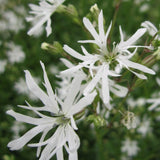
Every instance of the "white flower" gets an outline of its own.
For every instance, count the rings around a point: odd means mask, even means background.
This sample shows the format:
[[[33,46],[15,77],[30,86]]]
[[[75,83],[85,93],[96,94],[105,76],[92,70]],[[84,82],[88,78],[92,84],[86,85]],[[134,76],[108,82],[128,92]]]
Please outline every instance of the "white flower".
[[[138,151],[139,151],[139,147],[138,146],[137,141],[131,140],[128,138],[126,140],[122,142],[122,144],[121,151],[127,153],[128,156],[133,156],[137,155]]]
[[[146,28],[150,36],[155,36],[156,35],[155,39],[156,39],[160,40],[160,37],[157,35],[155,34],[159,31],[158,30],[155,26],[156,25],[154,25],[149,21],[145,21],[140,25],[145,28]]]
[[[16,120],[13,124],[12,128],[11,126],[11,130],[13,133],[13,138],[16,139],[14,138],[19,138],[20,136],[20,132],[24,130],[26,127],[24,126],[25,125],[17,121]]]
[[[140,11],[141,13],[149,11],[150,7],[150,5],[146,3],[144,4],[140,7]]]
[[[14,31],[12,32],[18,33],[18,31],[24,29],[25,27],[24,23],[22,18],[18,16],[12,11],[6,11],[5,13],[4,11],[2,18],[3,18],[2,23],[3,21],[2,30],[4,26],[5,28],[4,27],[5,31],[9,30],[10,31]]]
[[[6,53],[8,57],[9,62],[13,64],[17,62],[22,62],[25,58],[25,54],[22,49],[21,46],[17,45],[16,45],[12,42],[11,42],[7,44],[7,46],[9,49]]]
[[[141,74],[136,73],[136,72],[131,70],[130,68],[136,69],[146,73],[153,74],[155,74],[156,73],[152,70],[140,64],[131,61],[128,59],[131,59],[136,52],[138,47],[143,47],[151,49],[153,48],[150,46],[142,46],[134,45],[137,40],[146,32],[146,29],[145,28],[141,28],[137,30],[135,34],[132,36],[126,41],[124,41],[124,38],[123,33],[121,27],[119,27],[120,32],[120,36],[121,40],[119,44],[116,45],[114,41],[113,46],[113,50],[110,52],[107,47],[107,43],[108,35],[109,35],[112,24],[112,22],[110,25],[106,33],[104,32],[103,21],[103,15],[102,10],[99,15],[98,23],[99,35],[96,31],[94,27],[90,21],[86,18],[83,19],[84,24],[85,26],[92,35],[95,40],[88,40],[78,41],[81,43],[94,43],[98,45],[100,49],[100,54],[104,57],[105,57],[108,62],[108,63],[112,64],[115,60],[116,61],[120,64],[117,65],[121,68],[124,67],[126,68],[133,73],[138,77],[142,79],[147,79],[147,77]],[[128,50],[131,48],[135,48],[134,52],[132,53]]]
[[[31,4],[29,4],[29,6],[31,9],[30,14],[35,15],[31,17],[27,17],[27,21],[35,22],[34,23],[35,25],[28,31],[28,35],[33,35],[35,31],[39,30],[44,23],[47,23],[47,26],[45,27],[47,34],[48,37],[50,35],[52,31],[51,26],[51,20],[50,18],[51,16],[56,10],[65,0],[44,0],[39,2],[39,5]]]
[[[93,36],[94,40],[88,40],[78,41],[81,43],[92,43],[96,44],[99,48],[96,52],[98,52],[93,54],[89,53],[82,45],[81,47],[84,55],[81,54],[77,52],[68,46],[64,44],[64,50],[69,54],[75,58],[80,60],[81,61],[78,65],[71,68],[65,71],[61,72],[63,74],[72,74],[78,70],[82,68],[87,68],[89,71],[92,79],[88,84],[84,91],[84,95],[87,95],[89,93],[96,87],[100,90],[100,94],[105,104],[108,104],[111,98],[109,93],[110,91],[117,95],[117,94],[122,96],[121,97],[125,96],[128,90],[124,87],[115,85],[115,82],[111,81],[109,77],[115,77],[119,76],[119,70],[123,69],[121,68],[126,68],[133,73],[138,77],[142,79],[147,79],[147,77],[142,74],[140,74],[130,69],[131,68],[142,71],[143,72],[151,74],[155,74],[156,73],[152,70],[140,64],[130,61],[129,59],[135,54],[138,47],[142,47],[151,48],[150,46],[138,46],[133,44],[146,32],[146,29],[142,28],[138,30],[135,34],[126,41],[125,42],[123,37],[124,37],[120,26],[120,30],[121,40],[117,45],[113,44],[113,50],[110,52],[107,47],[107,43],[108,35],[109,35],[112,24],[111,23],[106,33],[104,32],[103,21],[103,15],[102,10],[99,15],[98,22],[99,35],[97,32],[91,22],[86,18],[82,19],[84,24],[87,29],[91,34]],[[135,48],[134,52],[132,53],[128,50],[131,48]],[[100,84],[100,87],[97,86]],[[120,92],[123,94],[119,94]]]
[[[140,107],[145,105],[146,101],[146,99],[141,97],[142,98],[135,99],[132,97],[131,97],[127,99],[127,103],[130,109],[131,107],[132,109],[136,107]]]
[[[128,98],[126,102],[128,103],[126,104],[130,107],[128,108],[132,108],[132,109],[136,107],[137,106],[137,102],[134,98],[133,100],[133,97],[129,97],[131,98]]]
[[[157,77],[156,80],[157,83],[160,87],[160,78]]]
[[[160,98],[151,98],[153,99],[149,99],[148,98],[147,103],[154,103],[147,109],[151,111],[152,110],[153,110],[160,105]]]
[[[53,65],[53,63],[49,68],[50,73],[55,74],[57,74],[59,71],[59,67],[57,65]]]
[[[0,60],[0,73],[3,73],[5,70],[6,64],[7,66],[7,61],[5,60]]]
[[[137,131],[143,135],[141,136],[145,136],[148,134],[146,133],[151,133],[152,132],[151,123],[150,119],[149,119],[145,116],[144,118],[143,116],[143,121],[142,122],[138,128]]]
[[[123,87],[119,85],[115,85],[114,81],[110,80],[109,77],[110,76],[115,76],[113,77],[120,76],[111,70],[109,70],[109,64],[104,61],[104,57],[103,57],[100,55],[94,55],[90,54],[86,51],[84,47],[82,47],[82,50],[85,55],[84,56],[75,51],[68,46],[66,45],[65,44],[64,49],[65,51],[76,58],[82,60],[80,61],[84,61],[78,65],[61,72],[61,74],[72,74],[76,72],[80,69],[84,67],[88,68],[89,69],[92,80],[90,81],[84,90],[84,95],[86,95],[90,93],[96,86],[99,91],[100,91],[100,96],[102,97],[103,101],[107,106],[111,98],[109,93],[110,91],[119,96],[119,95],[123,96],[126,95],[127,91],[128,91],[127,88]],[[101,65],[97,66],[94,66],[95,63],[99,61],[101,61]],[[98,84],[100,84],[100,87],[98,87]],[[121,94],[118,93],[122,92],[121,93]]]
[[[26,16],[27,12],[25,7],[21,5],[19,6],[15,6],[14,11],[15,9],[15,13],[16,11],[19,15]]]
[[[54,94],[49,81],[46,73],[44,64],[41,61],[41,65],[43,69],[44,81],[44,85],[48,93],[46,93],[36,84],[31,75],[29,71],[25,70],[26,76],[26,82],[29,89],[36,96],[41,100],[44,105],[43,107],[33,107],[27,102],[28,106],[18,106],[20,107],[35,112],[39,118],[35,118],[18,113],[17,113],[12,110],[7,111],[8,114],[12,116],[18,121],[28,123],[36,126],[31,129],[21,137],[19,139],[11,141],[7,146],[12,150],[19,150],[25,145],[33,138],[40,133],[42,133],[39,143],[29,144],[30,147],[37,147],[37,156],[40,156],[39,160],[48,160],[56,154],[58,160],[63,160],[63,146],[69,154],[69,160],[78,160],[77,153],[77,149],[79,148],[80,142],[79,138],[73,129],[78,129],[74,120],[74,115],[81,111],[87,106],[91,104],[96,94],[95,92],[90,94],[85,97],[80,98],[79,93],[80,88],[82,79],[81,76],[78,76],[73,79],[71,87],[67,94],[66,98],[62,101]],[[54,132],[52,136],[45,140],[46,134],[50,131]],[[42,152],[41,151],[41,146],[45,146]],[[46,115],[45,114],[46,112],[51,113]],[[53,128],[57,128],[55,132]]]
[[[14,85],[14,89],[20,94],[24,94],[28,96],[31,100],[37,100],[38,98],[31,92],[29,90],[24,79],[22,78],[20,78]],[[35,79],[37,83],[39,83],[39,79],[37,78]]]

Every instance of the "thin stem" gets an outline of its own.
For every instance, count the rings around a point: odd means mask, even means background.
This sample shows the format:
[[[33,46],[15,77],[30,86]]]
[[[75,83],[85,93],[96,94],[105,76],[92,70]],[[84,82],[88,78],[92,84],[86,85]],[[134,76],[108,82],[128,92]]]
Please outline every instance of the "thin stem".
[[[104,156],[103,140],[103,137],[99,129],[94,130],[96,131],[96,136],[97,150],[97,160],[104,160],[107,158],[105,157]]]
[[[115,10],[113,18],[111,30],[109,36],[107,43],[109,47],[110,46],[111,40],[111,38],[115,24],[117,17],[118,12],[120,7],[120,5],[122,1],[123,0],[119,0],[116,5],[115,8]]]

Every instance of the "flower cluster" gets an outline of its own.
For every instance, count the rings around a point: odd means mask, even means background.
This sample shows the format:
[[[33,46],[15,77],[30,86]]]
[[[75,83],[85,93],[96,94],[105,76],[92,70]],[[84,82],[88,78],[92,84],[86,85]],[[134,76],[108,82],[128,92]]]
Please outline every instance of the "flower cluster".
[[[46,91],[43,91],[36,82],[28,70],[25,70],[26,83],[30,92],[28,92],[24,84],[24,80],[20,79],[18,83],[16,83],[14,88],[20,93],[27,94],[31,92],[34,97],[31,99],[39,99],[42,103],[42,107],[33,106],[26,101],[26,105],[18,105],[21,108],[35,113],[31,116],[16,112],[11,109],[6,112],[13,117],[19,122],[23,122],[34,126],[22,136],[15,140],[9,142],[8,147],[12,150],[18,150],[23,148],[27,143],[29,147],[36,147],[39,160],[50,160],[55,154],[58,160],[64,160],[64,155],[63,151],[65,148],[69,160],[78,160],[78,156],[77,151],[80,145],[80,140],[77,134],[78,126],[78,122],[82,117],[82,116],[96,124],[95,126],[104,126],[109,124],[109,119],[111,111],[113,114],[115,110],[120,112],[123,116],[119,122],[128,129],[135,129],[138,123],[137,116],[128,108],[127,112],[121,104],[119,108],[113,105],[115,98],[125,100],[132,89],[120,81],[124,74],[126,72],[142,81],[147,79],[146,74],[154,75],[155,71],[150,68],[146,64],[134,59],[140,48],[151,52],[155,49],[152,44],[140,45],[137,44],[141,37],[148,31],[151,36],[154,36],[155,40],[159,40],[158,31],[154,25],[148,21],[143,22],[138,30],[130,37],[126,41],[121,26],[119,26],[120,40],[118,41],[114,41],[111,45],[111,35],[114,24],[111,22],[106,32],[105,29],[103,11],[98,9],[97,4],[90,10],[97,10],[98,14],[98,20],[97,24],[93,24],[88,18],[84,17],[83,20],[83,24],[87,32],[94,38],[90,40],[80,40],[77,42],[81,44],[81,53],[78,52],[70,47],[66,43],[63,47],[65,58],[61,58],[61,62],[68,68],[60,72],[57,76],[62,81],[57,83],[59,87],[54,92],[52,88],[46,72],[44,64],[40,61],[43,72],[44,81],[43,85]],[[39,5],[29,4],[31,17],[27,17],[27,21],[32,22],[33,26],[28,32],[28,35],[34,35],[41,30],[43,25],[47,23],[45,28],[48,36],[52,33],[51,21],[51,17],[54,12],[56,12],[65,0],[40,0]],[[24,60],[25,56],[21,48],[11,43],[8,47],[10,49],[7,53],[10,63],[20,62]],[[128,138],[123,143],[121,150],[131,157],[137,154],[139,150],[139,148],[136,141],[132,141]],[[136,130],[144,136],[151,130],[150,125],[150,119],[145,123]],[[148,99],[147,102],[152,104],[148,110],[152,110],[160,104],[160,98],[156,99]],[[41,134],[39,142],[35,143],[31,142],[33,138],[40,134]],[[91,44],[93,50],[91,51],[83,46],[87,44]],[[87,110],[89,106],[93,107],[93,115]],[[3,72],[6,62],[2,61],[2,68],[0,72]],[[43,43],[43,48],[47,49],[47,43]],[[131,99],[127,104],[135,103]],[[88,114],[85,114],[86,109]],[[146,117],[142,120],[145,121]]]

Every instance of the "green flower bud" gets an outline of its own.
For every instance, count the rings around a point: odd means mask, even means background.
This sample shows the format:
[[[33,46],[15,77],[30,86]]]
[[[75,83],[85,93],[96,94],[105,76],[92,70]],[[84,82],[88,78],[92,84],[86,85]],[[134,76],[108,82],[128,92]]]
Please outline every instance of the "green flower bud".
[[[69,4],[66,9],[66,12],[72,16],[77,17],[78,17],[78,13],[77,10],[74,5]]]
[[[100,11],[97,5],[98,4],[93,4],[95,5],[91,6],[90,11],[93,13],[97,12],[98,14]]]
[[[44,50],[46,50],[52,53],[62,53],[63,52],[63,48],[61,44],[59,42],[55,41],[53,42],[55,43],[51,44],[44,42],[41,44],[41,48]]]
[[[157,57],[155,58],[158,60],[160,60],[160,47],[158,47],[158,49],[152,54]]]
[[[99,116],[95,115],[91,115],[87,117],[87,121],[91,121],[89,122],[94,123],[95,127],[100,128],[98,127],[102,127],[106,125],[106,123],[105,119],[101,117],[98,115]]]

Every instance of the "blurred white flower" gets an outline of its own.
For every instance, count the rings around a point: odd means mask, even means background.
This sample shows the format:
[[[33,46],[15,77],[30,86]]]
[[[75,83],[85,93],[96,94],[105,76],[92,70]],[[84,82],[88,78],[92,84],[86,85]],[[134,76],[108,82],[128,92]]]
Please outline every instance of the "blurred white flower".
[[[8,51],[6,53],[8,57],[9,62],[13,64],[16,63],[22,62],[25,58],[25,54],[21,47],[22,46],[17,45],[12,42],[8,43],[7,42]]]
[[[126,100],[126,101],[130,109],[131,108],[135,108],[137,105],[136,100],[132,97],[131,97]]]
[[[7,61],[5,60],[0,60],[0,73],[3,73],[5,70],[6,64],[7,66]]]
[[[152,98],[146,100],[147,103],[151,103],[151,104],[148,109],[149,110],[151,111],[155,109],[158,110],[160,110],[159,105],[160,107],[160,97],[159,99],[160,95],[160,92],[154,92],[151,96]],[[160,77],[159,79],[157,76],[156,81],[159,87],[160,85]]]
[[[57,65],[53,65],[53,63],[49,68],[49,70],[52,74],[57,75],[59,73],[59,69]]]
[[[122,142],[121,151],[127,154],[127,155],[132,157],[133,156],[137,155],[137,154],[139,150],[138,144],[137,141],[129,139],[128,137],[127,139],[126,139]]]
[[[145,116],[144,118],[143,116],[143,119],[138,128],[137,131],[143,135],[141,136],[145,136],[148,134],[146,133],[151,133],[152,131],[151,124],[151,120],[149,119]]]
[[[133,97],[129,97],[131,98],[128,98],[126,102],[127,102],[129,108],[133,108],[132,109],[136,107],[141,107],[145,105],[146,101],[146,99],[141,97],[137,99],[134,99]]]
[[[155,72],[158,72],[160,68],[158,64],[154,64],[153,67],[152,67]]]
[[[160,107],[160,98],[150,98],[152,99],[148,99],[147,102],[147,103],[151,103],[153,104],[149,106],[148,110],[151,111],[158,107],[159,105]]]
[[[141,12],[143,12],[141,13],[149,11],[150,7],[150,5],[146,3],[142,5],[141,4],[140,11]]]
[[[30,14],[34,15],[31,17],[27,17],[26,20],[30,22],[34,22],[34,24],[32,28],[28,31],[28,35],[33,35],[35,31],[39,30],[44,23],[47,23],[47,26],[45,27],[47,34],[48,37],[50,35],[52,31],[51,24],[51,16],[56,10],[65,0],[44,0],[39,2],[39,5],[31,4],[29,4],[29,6],[31,9]]]
[[[14,85],[14,89],[20,94],[24,94],[28,96],[31,100],[37,100],[38,99],[34,94],[30,92],[28,88],[24,79],[22,78],[20,78]],[[39,83],[39,79],[38,78],[34,78],[34,80],[38,83]]]
[[[141,107],[145,105],[146,103],[146,99],[144,98],[138,98],[136,102],[137,104],[137,106]]]
[[[160,78],[157,77],[156,80],[157,83],[160,87]]]
[[[7,111],[7,114],[11,115],[18,121],[28,123],[36,126],[31,129],[20,138],[12,141],[7,146],[12,150],[19,150],[25,145],[33,138],[40,133],[42,133],[39,143],[30,144],[27,146],[33,147],[37,147],[37,156],[40,156],[39,160],[48,160],[56,154],[58,160],[63,160],[63,146],[69,154],[69,160],[78,160],[77,151],[78,147],[79,149],[80,142],[79,138],[73,129],[77,129],[77,127],[74,119],[74,115],[82,111],[86,107],[91,104],[97,94],[94,92],[84,97],[79,96],[79,92],[81,84],[83,78],[79,75],[73,79],[71,87],[67,94],[66,98],[62,101],[54,94],[46,73],[44,64],[41,61],[41,65],[43,70],[44,81],[44,85],[48,93],[46,93],[36,84],[31,75],[29,71],[25,70],[26,78],[26,82],[28,87],[30,91],[34,94],[41,100],[44,105],[43,107],[33,107],[27,102],[28,106],[18,106],[20,107],[35,112],[39,118],[35,118],[18,113],[11,110]],[[54,128],[56,128],[56,130],[52,136],[45,140],[46,134]],[[41,146],[45,146],[42,151],[41,150]],[[50,114],[45,114],[47,112]]]
[[[25,28],[25,26],[22,18],[18,16],[12,11],[8,11],[4,12],[2,16],[3,20],[2,19],[3,24],[5,27],[5,31],[10,30],[8,31],[12,31],[16,33],[21,30]]]
[[[13,127],[12,125],[11,130],[13,134],[13,138],[16,139],[20,137],[20,132],[23,131],[24,131],[25,127],[26,129],[25,125],[17,121],[16,120],[13,124]]]
[[[15,8],[14,9],[17,14],[22,16],[26,16],[27,14],[26,8],[24,6],[20,5],[21,6],[15,6]]]
[[[124,113],[123,114],[123,119],[121,121],[122,124],[128,129],[136,128],[137,126],[137,118],[134,114],[133,112],[127,111]]]
[[[142,0],[134,0],[134,3],[138,5],[144,1]]]

